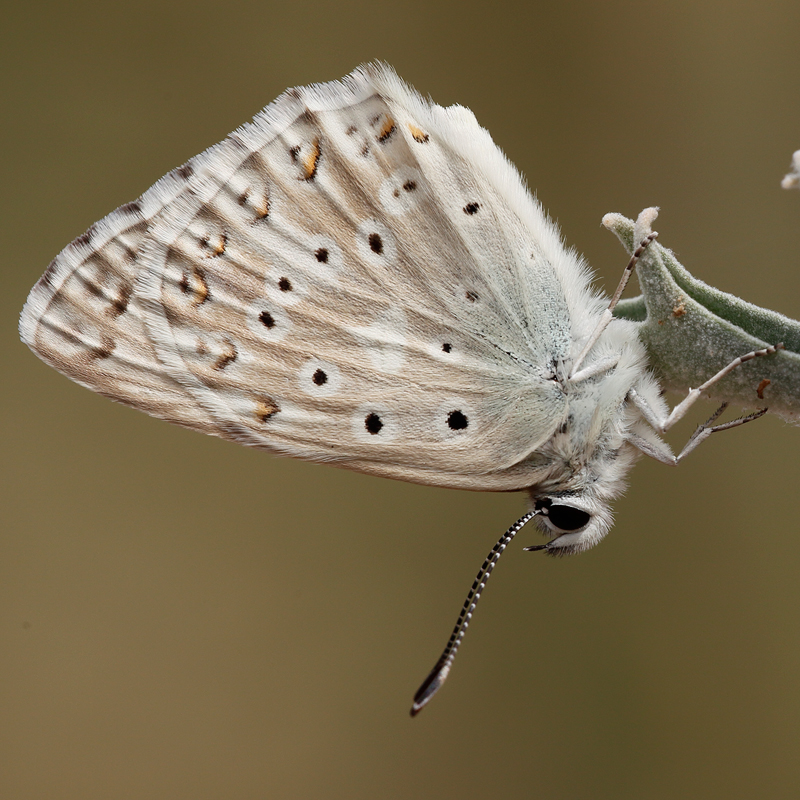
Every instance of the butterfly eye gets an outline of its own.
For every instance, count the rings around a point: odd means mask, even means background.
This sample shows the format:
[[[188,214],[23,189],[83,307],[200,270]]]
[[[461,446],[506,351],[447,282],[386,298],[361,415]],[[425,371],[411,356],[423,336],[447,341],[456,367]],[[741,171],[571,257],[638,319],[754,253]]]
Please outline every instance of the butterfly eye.
[[[563,505],[551,505],[548,510],[546,515],[553,526],[563,531],[576,531],[587,525],[591,518],[591,515],[585,511],[571,506]]]

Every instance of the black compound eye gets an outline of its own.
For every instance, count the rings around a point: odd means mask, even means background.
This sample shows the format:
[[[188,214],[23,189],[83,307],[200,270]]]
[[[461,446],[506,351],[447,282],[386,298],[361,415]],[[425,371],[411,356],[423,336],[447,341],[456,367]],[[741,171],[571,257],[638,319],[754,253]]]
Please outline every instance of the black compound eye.
[[[585,511],[571,506],[563,505],[551,505],[548,510],[547,515],[552,525],[563,531],[575,531],[585,526],[591,520],[591,515]]]

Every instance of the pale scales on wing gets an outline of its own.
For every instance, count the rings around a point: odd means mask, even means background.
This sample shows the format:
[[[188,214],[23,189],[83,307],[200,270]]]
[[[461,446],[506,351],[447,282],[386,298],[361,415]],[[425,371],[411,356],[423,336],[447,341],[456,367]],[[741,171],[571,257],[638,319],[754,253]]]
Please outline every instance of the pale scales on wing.
[[[386,68],[369,65],[340,82],[288,91],[243,128],[155,185],[134,205],[117,210],[60,255],[32,294],[22,320],[23,337],[54,366],[94,389],[160,417],[256,446],[408,480],[477,489],[523,489],[542,476],[542,457],[535,451],[565,420],[567,402],[554,374],[592,330],[603,304],[590,292],[584,266],[563,244],[513,168],[466,108],[429,105]],[[635,339],[630,352],[631,369],[640,368]],[[627,388],[623,379],[611,403],[621,403]],[[117,314],[123,295],[128,307]]]
[[[133,288],[140,270],[138,251],[153,218],[186,184],[178,169],[163,178],[138,200],[120,207],[69,244],[53,261],[31,292],[20,319],[20,336],[42,359],[75,381],[106,396],[134,406],[155,416],[174,421],[205,432],[217,432],[213,420],[202,408],[186,414],[193,404],[190,394],[165,371],[145,330],[142,310]]]

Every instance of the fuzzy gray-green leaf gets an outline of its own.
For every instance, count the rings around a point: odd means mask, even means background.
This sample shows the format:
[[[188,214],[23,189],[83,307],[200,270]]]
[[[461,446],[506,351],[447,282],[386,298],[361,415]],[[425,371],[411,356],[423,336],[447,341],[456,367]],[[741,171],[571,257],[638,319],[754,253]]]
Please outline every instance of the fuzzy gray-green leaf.
[[[648,351],[650,365],[663,387],[684,393],[701,384],[738,356],[782,342],[786,349],[741,365],[708,391],[709,397],[739,405],[746,409],[767,407],[769,411],[791,421],[800,421],[800,323],[775,312],[760,308],[697,280],[678,262],[673,253],[655,241],[647,248],[636,268],[643,295],[619,302],[614,315],[639,322],[639,334]],[[608,214],[602,222],[616,234],[630,255],[634,249],[634,240],[641,238],[642,232],[635,229],[635,222],[617,214]],[[646,223],[655,218],[655,212],[650,210]]]

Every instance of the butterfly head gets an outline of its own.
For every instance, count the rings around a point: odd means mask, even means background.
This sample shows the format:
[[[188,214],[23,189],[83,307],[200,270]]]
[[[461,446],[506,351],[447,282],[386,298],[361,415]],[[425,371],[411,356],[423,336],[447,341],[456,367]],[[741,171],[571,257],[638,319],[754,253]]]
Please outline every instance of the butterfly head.
[[[537,513],[535,519],[541,531],[551,538],[546,544],[525,549],[537,550],[541,549],[552,555],[568,555],[585,551],[599,543],[614,524],[610,504],[624,491],[626,475],[640,454],[627,440],[623,432],[618,429],[615,435],[596,444],[591,454],[583,453],[576,459],[576,449],[571,451],[572,459],[565,458],[557,463],[549,478],[529,488],[531,506]],[[563,455],[570,453],[568,448]]]
[[[606,503],[590,496],[571,495],[573,496],[539,498],[534,501],[534,508],[537,513],[536,520],[541,530],[552,538],[545,544],[526,547],[527,551],[543,550],[552,555],[568,555],[584,551],[594,546],[604,537],[610,528],[613,520],[609,507]]]

